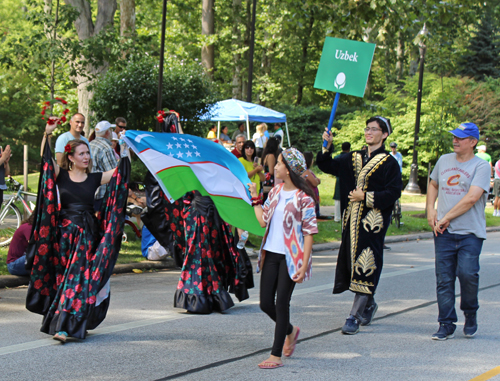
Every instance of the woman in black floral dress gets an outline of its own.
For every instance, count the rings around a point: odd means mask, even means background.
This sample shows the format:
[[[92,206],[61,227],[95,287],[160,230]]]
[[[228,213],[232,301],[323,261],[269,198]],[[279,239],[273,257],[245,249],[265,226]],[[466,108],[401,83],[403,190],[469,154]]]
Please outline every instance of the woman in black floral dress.
[[[184,197],[184,209],[182,213],[185,241],[185,255],[181,275],[174,299],[174,307],[182,308],[194,313],[210,313],[214,311],[222,312],[233,306],[234,304],[228,292],[233,292],[240,302],[248,297],[248,288],[253,288],[253,277],[251,264],[245,251],[236,248],[229,225],[221,220],[211,199],[207,196],[203,197],[198,191],[188,192]]]
[[[124,208],[128,195],[127,183],[130,170],[130,163],[127,157],[121,160],[118,169],[102,173],[90,173],[91,163],[89,148],[86,143],[80,140],[72,140],[66,145],[62,168],[58,166],[52,158],[49,144],[45,144],[42,165],[32,238],[36,244],[35,256],[28,258],[28,263],[32,260],[31,280],[29,285],[26,305],[29,311],[44,315],[41,331],[53,335],[55,339],[64,343],[68,336],[84,339],[88,330],[96,328],[105,318],[109,304],[109,281],[121,244],[124,219]],[[95,191],[100,185],[109,183],[100,212],[94,215],[93,204]],[[49,136],[57,125],[47,123],[45,136]]]

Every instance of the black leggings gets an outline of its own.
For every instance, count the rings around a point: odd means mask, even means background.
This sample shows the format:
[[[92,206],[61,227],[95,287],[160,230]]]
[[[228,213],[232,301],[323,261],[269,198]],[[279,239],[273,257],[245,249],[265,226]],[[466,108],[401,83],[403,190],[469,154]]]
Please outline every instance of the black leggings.
[[[264,312],[276,323],[275,330],[274,341],[271,354],[274,356],[281,357],[282,351],[286,336],[292,333],[294,327],[290,324],[289,311],[291,297],[296,283],[289,277],[285,255],[267,251],[262,269],[260,289],[260,309]]]

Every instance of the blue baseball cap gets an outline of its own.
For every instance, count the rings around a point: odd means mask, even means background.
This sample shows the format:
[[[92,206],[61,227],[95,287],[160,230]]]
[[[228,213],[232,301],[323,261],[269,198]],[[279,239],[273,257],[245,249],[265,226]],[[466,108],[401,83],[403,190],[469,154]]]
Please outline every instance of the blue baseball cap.
[[[472,137],[478,140],[479,140],[479,130],[477,126],[473,123],[468,122],[470,123],[463,123],[459,125],[456,129],[449,131],[450,133],[459,138],[463,138]]]

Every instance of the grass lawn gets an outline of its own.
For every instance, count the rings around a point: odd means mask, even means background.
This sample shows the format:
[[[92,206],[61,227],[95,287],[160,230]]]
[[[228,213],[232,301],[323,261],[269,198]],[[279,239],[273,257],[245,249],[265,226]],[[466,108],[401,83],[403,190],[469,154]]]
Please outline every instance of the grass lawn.
[[[403,212],[402,222],[404,223],[398,230],[394,225],[390,225],[386,235],[400,235],[425,232],[431,230],[427,223],[427,219],[412,217],[415,215],[420,215],[423,213],[419,211],[412,211],[408,212]],[[314,237],[314,243],[326,243],[341,240],[341,223],[330,220],[318,220],[318,228],[319,232]],[[256,245],[261,242],[260,237],[255,236],[251,234],[250,241]],[[492,220],[492,223],[496,222],[500,226],[500,219],[497,220]]]
[[[39,178],[39,172],[35,172],[37,173],[32,173],[28,174],[28,191],[36,193],[38,189],[37,190]],[[24,176],[22,175],[18,175],[16,176],[12,176],[13,179],[20,183],[24,185]]]
[[[321,179],[321,183],[318,188],[320,195],[320,206],[333,206],[334,204],[333,196],[335,188],[336,177],[322,172],[317,167],[313,167],[313,171],[317,177]],[[425,203],[426,195],[408,195],[402,194],[401,199],[401,203]]]

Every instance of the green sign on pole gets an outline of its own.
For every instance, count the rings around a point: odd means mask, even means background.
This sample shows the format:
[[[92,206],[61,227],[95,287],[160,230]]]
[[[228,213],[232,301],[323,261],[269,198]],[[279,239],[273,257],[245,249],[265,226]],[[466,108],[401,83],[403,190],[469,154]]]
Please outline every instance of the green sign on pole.
[[[317,88],[359,97],[363,98],[367,82],[376,45],[374,44],[348,40],[329,37],[326,37],[320,62],[315,81],[314,87]]]

